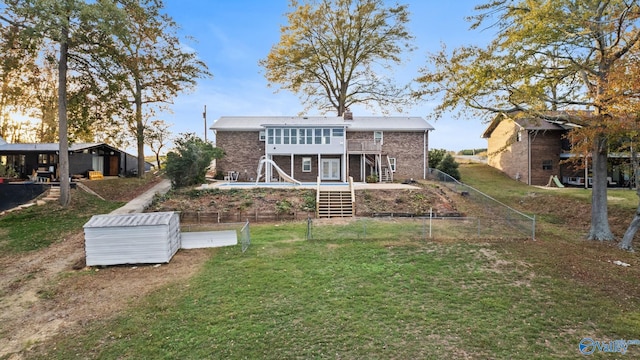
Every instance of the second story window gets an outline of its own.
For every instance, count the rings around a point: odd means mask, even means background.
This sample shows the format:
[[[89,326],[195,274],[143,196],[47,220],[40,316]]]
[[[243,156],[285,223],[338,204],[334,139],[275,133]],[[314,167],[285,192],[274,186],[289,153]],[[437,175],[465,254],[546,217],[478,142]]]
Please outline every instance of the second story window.
[[[383,142],[383,132],[381,131],[374,131],[374,141],[377,143],[382,144]]]

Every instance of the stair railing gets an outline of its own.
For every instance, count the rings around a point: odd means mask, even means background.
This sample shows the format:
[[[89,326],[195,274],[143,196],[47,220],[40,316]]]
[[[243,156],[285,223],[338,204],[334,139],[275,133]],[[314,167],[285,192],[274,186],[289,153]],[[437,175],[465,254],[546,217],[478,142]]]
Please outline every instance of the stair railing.
[[[316,194],[316,217],[319,217],[320,196],[320,187],[321,181],[320,176],[317,177]]]
[[[350,194],[351,192],[352,213],[352,217],[355,217],[355,204],[356,200],[355,195],[355,190],[352,176],[349,176],[348,180],[349,184]]]

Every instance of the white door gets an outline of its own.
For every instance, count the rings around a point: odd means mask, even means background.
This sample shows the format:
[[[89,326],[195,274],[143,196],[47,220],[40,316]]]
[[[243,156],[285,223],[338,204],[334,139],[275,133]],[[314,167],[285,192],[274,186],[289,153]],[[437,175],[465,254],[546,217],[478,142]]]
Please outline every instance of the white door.
[[[321,180],[340,180],[340,159],[321,159]]]

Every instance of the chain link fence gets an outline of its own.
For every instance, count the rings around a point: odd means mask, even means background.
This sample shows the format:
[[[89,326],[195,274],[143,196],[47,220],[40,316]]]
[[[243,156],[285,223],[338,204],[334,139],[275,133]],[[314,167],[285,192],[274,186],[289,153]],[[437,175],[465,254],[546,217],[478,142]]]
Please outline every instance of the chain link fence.
[[[530,216],[512,208],[470,186],[460,182],[450,176],[435,169],[430,169],[428,180],[434,181],[460,196],[460,201],[472,216],[460,217],[456,216],[438,217],[431,211],[427,216],[413,217],[388,217],[337,219],[316,219],[308,218],[306,239],[311,240],[354,239],[396,239],[400,238],[421,239],[425,240],[434,238],[447,239],[530,239],[535,240],[535,216]]]

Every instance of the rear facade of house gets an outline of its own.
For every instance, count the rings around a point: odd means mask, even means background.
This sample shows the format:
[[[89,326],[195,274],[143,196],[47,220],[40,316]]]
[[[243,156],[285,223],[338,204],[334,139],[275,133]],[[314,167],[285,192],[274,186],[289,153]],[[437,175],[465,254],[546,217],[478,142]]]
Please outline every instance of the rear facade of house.
[[[215,132],[216,146],[224,150],[225,156],[217,161],[216,169],[223,174],[236,173],[238,181],[256,181],[258,173],[265,175],[259,180],[269,182],[279,180],[278,172],[268,164],[262,169],[258,168],[261,158],[270,160],[286,174],[301,182],[329,181],[346,182],[350,176],[355,182],[374,181],[400,181],[425,178],[428,168],[428,136],[433,127],[420,117],[355,117],[348,113],[343,117],[220,117],[211,128]]]

